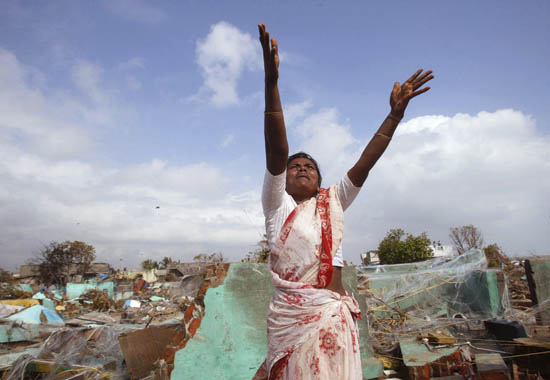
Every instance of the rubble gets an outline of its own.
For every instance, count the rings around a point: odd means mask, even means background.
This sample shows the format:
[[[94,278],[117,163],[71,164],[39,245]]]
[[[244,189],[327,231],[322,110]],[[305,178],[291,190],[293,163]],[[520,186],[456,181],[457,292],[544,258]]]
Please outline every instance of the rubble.
[[[204,313],[203,302],[204,295],[210,286],[218,281],[226,268],[222,263],[220,268],[201,265],[202,272],[196,272],[196,264],[190,274],[174,271],[168,273],[173,281],[169,283],[157,282],[141,288],[137,295],[133,293],[134,280],[113,273],[102,275],[71,277],[75,282],[68,282],[65,288],[45,287],[35,283],[32,288],[28,283],[18,284],[13,282],[1,285],[0,310],[0,370],[3,379],[34,378],[64,380],[74,379],[143,378],[168,379],[173,368],[175,355],[197,331]],[[33,282],[33,271],[31,266],[22,281]]]
[[[548,276],[549,260],[540,258],[532,261],[533,272],[538,272],[537,286],[544,295],[541,304],[528,285],[529,260],[511,260],[501,255],[487,258],[479,251],[471,251],[455,258],[435,259],[413,264],[382,266],[370,266],[358,268],[359,282],[359,291],[366,296],[368,307],[369,337],[378,358],[383,359],[385,368],[396,371],[398,378],[425,379],[456,376],[461,379],[479,378],[484,379],[521,379],[550,378],[550,371],[540,358],[550,359],[550,346],[545,346],[550,340],[549,325],[540,319],[550,308]]]
[[[16,284],[8,284],[4,283],[0,288],[0,299],[5,300],[13,299],[17,299],[32,298],[32,292],[30,292],[21,287]]]
[[[106,291],[102,290],[92,289],[79,297],[80,301],[84,303],[88,303],[92,308],[93,310],[102,311],[107,311],[111,309],[114,305],[114,301],[110,299]]]
[[[0,285],[0,371],[3,380],[32,378],[63,380],[135,379],[166,380],[170,377],[196,379],[208,378],[231,379],[250,378],[265,355],[265,321],[269,299],[273,290],[266,265],[249,263],[185,264],[172,263],[166,270],[146,272],[91,272],[81,276],[71,275],[65,287],[45,287],[35,281],[32,268],[25,268],[25,276],[17,276]],[[344,282],[358,300],[364,317],[358,321],[365,378],[423,379],[527,379],[550,378],[550,285],[547,281],[550,260],[539,258],[512,261],[504,256],[486,258],[478,252],[469,252],[454,258],[443,257],[419,263],[385,266],[344,267]],[[135,287],[140,273],[148,285]]]

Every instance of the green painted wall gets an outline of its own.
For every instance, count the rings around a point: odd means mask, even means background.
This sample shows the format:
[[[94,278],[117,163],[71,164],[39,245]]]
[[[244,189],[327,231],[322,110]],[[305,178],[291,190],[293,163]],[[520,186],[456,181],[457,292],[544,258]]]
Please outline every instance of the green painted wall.
[[[456,313],[461,313],[471,317],[488,318],[500,316],[504,311],[504,304],[508,302],[503,274],[500,270],[488,269],[483,265],[484,255],[480,261],[481,251],[472,251],[467,254],[460,256],[450,262],[414,270],[413,264],[393,265],[384,266],[384,272],[374,272],[360,268],[365,286],[376,295],[376,298],[384,300],[385,305],[373,298],[369,301],[370,309],[378,317],[389,318],[396,314],[395,308],[400,311],[411,312],[436,318],[442,316],[450,317]]]
[[[269,302],[273,292],[270,275],[266,264],[235,263],[231,265],[223,285],[209,289],[205,297],[206,312],[199,329],[193,339],[188,342],[186,347],[177,353],[175,359],[175,367],[172,373],[172,380],[214,379],[227,380],[251,379],[265,358],[267,350],[266,331],[267,327],[266,322]],[[360,336],[362,344],[362,357],[364,365],[364,375],[368,378],[380,377],[382,369],[381,363],[372,357],[372,351],[366,343],[367,326],[364,319],[360,324]],[[355,291],[357,282],[355,267],[346,267],[344,274],[344,283]],[[363,300],[362,305],[364,313],[365,304]]]
[[[40,324],[35,324],[21,323],[14,326],[10,323],[0,324],[0,343],[16,342],[23,341],[30,341],[37,338],[39,336],[39,332]]]
[[[550,300],[550,260],[547,258],[538,258],[536,259],[529,259],[529,260],[533,274],[532,275],[536,290],[537,300],[539,305]],[[538,316],[541,320],[543,324],[550,324],[550,310],[544,306]]]
[[[66,294],[69,299],[74,299],[79,297],[87,292],[92,289],[105,290],[107,293],[109,298],[113,299],[114,295],[114,282],[101,282],[97,283],[93,282],[88,283],[67,283],[66,290]]]

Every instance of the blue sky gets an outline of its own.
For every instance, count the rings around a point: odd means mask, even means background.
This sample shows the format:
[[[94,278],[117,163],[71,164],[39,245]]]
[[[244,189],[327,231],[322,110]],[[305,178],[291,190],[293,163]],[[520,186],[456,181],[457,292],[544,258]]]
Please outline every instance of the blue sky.
[[[327,184],[338,180],[354,162],[389,110],[388,97],[394,81],[402,81],[419,67],[435,70],[431,91],[413,100],[389,149],[371,173],[360,196],[346,214],[344,257],[356,263],[361,252],[375,248],[390,228],[400,227],[414,234],[426,231],[432,239],[448,243],[448,228],[472,223],[481,229],[487,243],[499,243],[509,255],[550,254],[550,123],[549,70],[550,4],[546,1],[429,1],[417,2],[315,1],[155,2],[122,0],[112,1],[3,2],[0,18],[0,244],[3,268],[14,269],[50,241],[83,240],[97,247],[98,259],[125,266],[137,266],[143,258],[171,257],[189,262],[199,252],[221,251],[230,260],[242,259],[261,237],[264,225],[259,200],[264,168],[263,137],[263,73],[256,25],[263,22],[279,41],[281,54],[280,86],[292,152],[303,148],[319,158]]]

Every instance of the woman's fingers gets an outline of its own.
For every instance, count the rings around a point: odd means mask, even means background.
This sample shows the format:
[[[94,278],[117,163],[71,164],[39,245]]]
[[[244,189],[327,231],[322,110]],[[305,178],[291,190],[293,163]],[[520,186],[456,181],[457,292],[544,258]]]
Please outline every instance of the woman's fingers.
[[[431,89],[429,88],[431,87],[426,87],[422,89],[414,92],[410,95],[409,100]]]
[[[394,82],[394,85],[392,90],[392,94],[396,94],[398,92],[400,85],[400,83],[398,82]]]
[[[269,33],[270,32],[266,31],[265,26],[264,24],[259,24],[258,27],[260,36],[259,38],[262,46],[265,52],[266,49],[269,50]]]
[[[423,70],[424,69],[420,69],[418,70],[405,81],[406,82],[410,82],[414,81]]]
[[[271,38],[271,45],[272,51],[276,54],[278,54],[278,44],[276,39],[275,38]]]
[[[416,79],[413,84],[413,89],[415,90],[417,89],[429,81],[434,78],[434,75],[431,75],[433,71],[429,70],[421,76],[417,78]]]

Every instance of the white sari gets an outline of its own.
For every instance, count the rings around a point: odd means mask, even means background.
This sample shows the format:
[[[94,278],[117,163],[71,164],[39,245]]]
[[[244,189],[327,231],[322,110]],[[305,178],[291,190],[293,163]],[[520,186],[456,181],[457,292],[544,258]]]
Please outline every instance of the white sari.
[[[341,379],[362,380],[362,375],[357,326],[355,319],[361,316],[357,302],[351,296],[343,296],[326,288],[330,283],[332,275],[332,256],[341,242],[343,231],[343,211],[337,195],[336,185],[328,189],[321,189],[318,196],[300,204],[288,217],[272,250],[270,258],[270,269],[275,290],[270,306],[268,317],[268,356],[252,380],[269,379]]]

